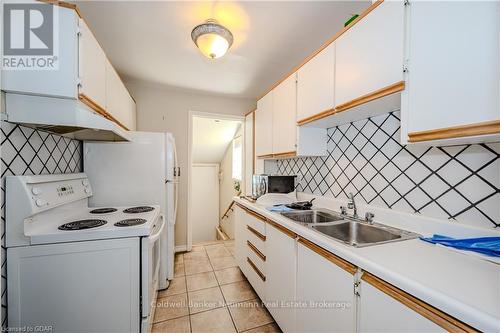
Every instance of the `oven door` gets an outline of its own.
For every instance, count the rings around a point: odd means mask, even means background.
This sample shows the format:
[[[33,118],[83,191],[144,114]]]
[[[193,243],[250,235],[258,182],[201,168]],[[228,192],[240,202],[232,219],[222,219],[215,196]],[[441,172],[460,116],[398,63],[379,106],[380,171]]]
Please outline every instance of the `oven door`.
[[[153,229],[152,234],[148,237],[142,237],[141,270],[141,294],[142,300],[141,317],[146,318],[152,314],[151,310],[154,305],[155,298],[159,283],[159,274],[161,251],[161,237],[160,237],[165,227],[164,215],[160,215]]]

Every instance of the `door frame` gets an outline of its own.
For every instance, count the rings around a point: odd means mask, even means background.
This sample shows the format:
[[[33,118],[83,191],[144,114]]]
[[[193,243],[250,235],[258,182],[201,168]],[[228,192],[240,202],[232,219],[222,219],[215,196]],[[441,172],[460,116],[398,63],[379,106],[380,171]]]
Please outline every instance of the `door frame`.
[[[187,207],[187,230],[186,251],[191,251],[192,247],[192,238],[191,205],[192,199],[191,192],[192,162],[193,128],[193,118],[197,117],[202,118],[214,119],[229,120],[234,120],[241,121],[242,129],[242,137],[244,141],[245,135],[245,130],[244,126],[245,120],[245,115],[238,115],[222,114],[206,112],[199,111],[189,110],[188,115],[188,185],[188,192],[187,199],[188,197]],[[243,160],[245,157],[244,144],[243,146]]]

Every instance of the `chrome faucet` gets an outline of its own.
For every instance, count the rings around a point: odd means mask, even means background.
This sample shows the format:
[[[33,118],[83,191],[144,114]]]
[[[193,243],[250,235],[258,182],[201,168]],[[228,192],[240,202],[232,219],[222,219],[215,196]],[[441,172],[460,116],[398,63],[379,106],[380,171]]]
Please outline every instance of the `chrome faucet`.
[[[348,196],[349,199],[348,204],[348,209],[353,209],[353,217],[358,219],[357,208],[354,197],[353,193],[351,191]]]

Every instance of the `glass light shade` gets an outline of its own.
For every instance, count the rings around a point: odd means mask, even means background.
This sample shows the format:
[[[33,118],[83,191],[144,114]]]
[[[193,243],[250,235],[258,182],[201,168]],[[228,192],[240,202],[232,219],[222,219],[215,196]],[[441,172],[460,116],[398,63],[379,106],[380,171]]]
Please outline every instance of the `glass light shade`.
[[[227,51],[229,47],[228,41],[221,36],[214,33],[208,33],[197,37],[196,44],[202,53],[206,56],[213,59],[218,58],[224,55]]]
[[[212,59],[218,58],[224,55],[231,46],[233,42],[233,37],[231,32],[226,28],[219,24],[214,20],[210,19],[203,24],[197,26],[192,30],[191,35],[193,41],[204,55]]]

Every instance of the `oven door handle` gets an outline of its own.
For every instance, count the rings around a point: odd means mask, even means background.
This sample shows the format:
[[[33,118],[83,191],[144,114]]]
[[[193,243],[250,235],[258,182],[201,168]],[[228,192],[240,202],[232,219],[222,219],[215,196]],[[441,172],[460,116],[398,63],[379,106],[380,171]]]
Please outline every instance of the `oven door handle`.
[[[148,238],[151,244],[157,241],[161,234],[165,226],[165,220],[163,214],[161,214],[160,217],[161,222],[161,226],[159,227],[157,232],[150,236]]]

